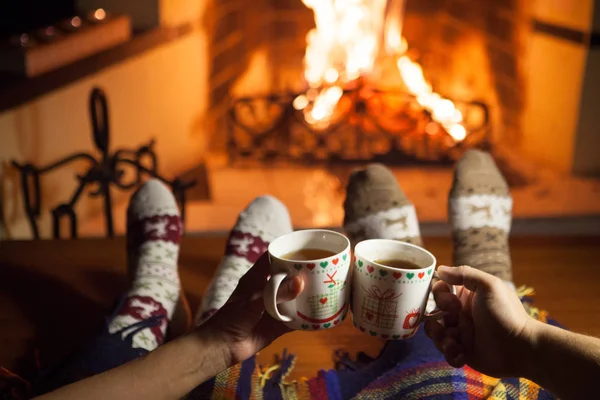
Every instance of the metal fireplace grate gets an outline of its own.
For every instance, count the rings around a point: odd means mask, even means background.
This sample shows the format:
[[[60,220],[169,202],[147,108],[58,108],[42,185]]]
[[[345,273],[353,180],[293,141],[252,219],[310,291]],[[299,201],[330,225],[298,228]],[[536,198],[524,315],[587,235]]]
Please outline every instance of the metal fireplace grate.
[[[450,164],[469,148],[490,148],[490,128],[488,107],[485,103],[453,101],[466,120],[467,137],[458,143],[436,122],[431,118],[431,114],[420,106],[412,95],[400,90],[382,90],[364,87],[345,90],[336,110],[336,116],[325,126],[318,126],[307,123],[302,112],[295,109],[293,103],[298,94],[290,93],[238,98],[233,100],[229,113],[228,124],[228,149],[229,159],[232,164],[256,161],[263,163],[276,162],[287,162],[301,164],[383,162],[389,165],[437,165]]]

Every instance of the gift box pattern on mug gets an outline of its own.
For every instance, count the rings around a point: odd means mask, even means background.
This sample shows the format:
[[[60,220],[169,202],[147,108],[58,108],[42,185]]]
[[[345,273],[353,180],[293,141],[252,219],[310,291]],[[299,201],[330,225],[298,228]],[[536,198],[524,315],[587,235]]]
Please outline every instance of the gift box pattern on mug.
[[[363,281],[364,285],[359,288],[361,294],[352,305],[354,314],[362,321],[361,325],[354,323],[358,329],[372,336],[377,336],[387,340],[406,339],[414,335],[418,328],[421,317],[421,310],[413,306],[402,308],[402,297],[403,289],[416,285],[427,285],[433,272],[433,268],[423,271],[408,272],[404,271],[395,271],[378,267],[362,260],[356,259],[354,265],[354,284],[358,283],[358,275],[368,278],[368,282]],[[394,334],[393,331],[402,331],[398,334]]]
[[[401,293],[397,293],[392,289],[388,289],[382,292],[378,286],[374,285],[367,289],[361,288],[365,293],[360,311],[362,319],[374,327],[389,329],[393,328],[398,317],[397,304],[397,300],[401,295]]]

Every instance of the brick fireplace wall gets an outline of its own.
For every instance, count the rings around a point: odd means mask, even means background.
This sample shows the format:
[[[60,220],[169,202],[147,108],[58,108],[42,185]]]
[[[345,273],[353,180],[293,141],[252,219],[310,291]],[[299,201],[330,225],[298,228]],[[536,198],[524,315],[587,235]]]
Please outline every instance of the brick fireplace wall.
[[[597,74],[600,57],[600,0],[565,1],[547,0],[408,0],[404,32],[410,47],[417,49],[427,77],[432,80],[435,89],[452,98],[466,96],[484,101],[491,107],[494,137],[504,150],[517,151],[518,155],[507,157],[507,152],[503,151],[504,165],[507,169],[528,175],[527,181],[531,181],[540,165],[565,174],[600,176],[600,160],[597,156],[597,146],[600,141],[597,114],[600,79]]]
[[[205,29],[210,38],[209,47],[210,65],[209,88],[210,113],[208,123],[208,129],[211,134],[212,151],[225,151],[226,145],[226,117],[230,104],[231,95],[235,90],[235,84],[243,75],[254,57],[259,57],[269,65],[269,73],[263,72],[258,79],[253,77],[253,93],[288,89],[294,85],[297,89],[302,83],[301,75],[306,33],[314,24],[311,11],[304,6],[301,0],[255,0],[251,2],[239,0],[213,0],[205,17]]]

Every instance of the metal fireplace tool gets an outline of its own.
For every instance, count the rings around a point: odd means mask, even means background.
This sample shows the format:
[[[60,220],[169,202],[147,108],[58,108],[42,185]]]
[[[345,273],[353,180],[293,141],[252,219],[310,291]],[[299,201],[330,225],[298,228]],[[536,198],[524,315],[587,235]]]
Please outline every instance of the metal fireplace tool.
[[[184,181],[179,178],[168,180],[158,174],[158,161],[154,149],[155,140],[134,150],[118,149],[113,152],[109,151],[110,132],[109,127],[109,113],[106,95],[100,88],[94,88],[90,94],[89,105],[94,145],[100,154],[98,158],[89,153],[79,152],[46,166],[39,167],[29,163],[21,164],[13,160],[12,164],[20,171],[24,207],[34,238],[40,238],[38,222],[41,212],[41,197],[40,178],[62,167],[77,161],[86,161],[90,164],[84,175],[77,175],[78,184],[70,199],[51,210],[53,222],[53,238],[61,238],[61,221],[67,217],[70,227],[70,238],[78,237],[77,225],[76,206],[87,188],[93,185],[98,186],[89,192],[89,197],[103,197],[104,213],[107,236],[114,237],[114,228],[112,210],[111,185],[125,191],[141,185],[143,175],[159,179],[170,187],[181,209],[181,218],[185,219],[186,191],[195,185],[195,181]],[[122,167],[134,168],[134,177],[131,181],[125,182],[125,171]]]

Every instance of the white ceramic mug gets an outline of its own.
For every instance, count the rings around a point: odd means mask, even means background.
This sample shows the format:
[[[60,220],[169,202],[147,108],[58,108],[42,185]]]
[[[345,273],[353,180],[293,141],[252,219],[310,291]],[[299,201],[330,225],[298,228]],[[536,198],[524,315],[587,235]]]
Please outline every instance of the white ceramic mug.
[[[375,239],[360,242],[355,247],[355,264],[352,283],[352,314],[354,326],[367,334],[389,340],[406,339],[414,335],[420,323],[428,319],[437,319],[444,314],[440,311],[436,311],[431,314],[426,314],[425,309],[431,288],[432,279],[435,274],[436,258],[432,253],[416,245],[393,240]],[[403,260],[417,265],[420,269],[401,269],[379,264],[376,260]]]
[[[264,292],[265,309],[274,318],[285,323],[288,327],[298,330],[317,330],[333,328],[343,321],[348,311],[350,290],[350,277],[349,273],[351,261],[350,242],[344,235],[333,231],[314,229],[293,232],[275,239],[268,247],[271,265],[271,276]],[[277,305],[276,294],[283,280],[297,275],[301,276],[304,282],[303,292],[294,300]],[[315,249],[331,251],[333,255],[326,258],[311,260],[290,260],[282,258],[282,256],[303,249]]]

